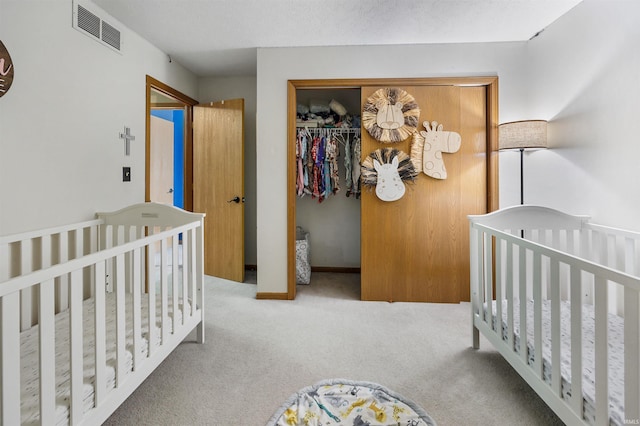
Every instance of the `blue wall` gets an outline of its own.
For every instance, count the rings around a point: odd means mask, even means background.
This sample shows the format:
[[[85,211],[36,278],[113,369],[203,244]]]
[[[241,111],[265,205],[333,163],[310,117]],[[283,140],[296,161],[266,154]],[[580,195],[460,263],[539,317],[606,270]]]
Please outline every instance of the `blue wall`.
[[[184,110],[180,109],[172,110],[164,109],[162,110],[152,110],[151,115],[174,123],[174,169],[173,173],[174,179],[173,205],[182,208],[184,207]]]

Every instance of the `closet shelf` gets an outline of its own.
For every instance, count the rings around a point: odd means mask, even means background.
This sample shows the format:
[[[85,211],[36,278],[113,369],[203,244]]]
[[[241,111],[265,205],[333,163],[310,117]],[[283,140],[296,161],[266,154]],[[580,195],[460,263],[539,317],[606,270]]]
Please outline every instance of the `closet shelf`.
[[[303,127],[298,127],[298,129],[304,128],[313,135],[315,134],[340,133],[353,133],[358,134],[361,132],[361,128],[351,128],[329,127],[311,127],[307,128]]]

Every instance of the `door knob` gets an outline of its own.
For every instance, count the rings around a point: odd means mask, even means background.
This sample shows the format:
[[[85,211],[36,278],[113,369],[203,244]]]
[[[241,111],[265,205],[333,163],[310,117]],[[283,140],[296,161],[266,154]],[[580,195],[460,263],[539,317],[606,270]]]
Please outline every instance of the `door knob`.
[[[237,196],[232,199],[227,201],[229,203],[233,202],[237,204],[237,202],[238,204],[241,200],[239,196]]]

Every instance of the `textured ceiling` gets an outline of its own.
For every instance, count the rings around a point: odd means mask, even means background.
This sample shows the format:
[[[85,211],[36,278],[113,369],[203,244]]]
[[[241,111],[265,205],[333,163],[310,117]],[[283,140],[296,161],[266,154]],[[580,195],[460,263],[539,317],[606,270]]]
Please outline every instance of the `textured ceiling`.
[[[200,76],[256,75],[256,47],[330,46],[345,45],[370,45],[515,41],[527,40],[546,27],[582,0],[93,0],[96,4],[134,31],[168,54],[176,61]]]

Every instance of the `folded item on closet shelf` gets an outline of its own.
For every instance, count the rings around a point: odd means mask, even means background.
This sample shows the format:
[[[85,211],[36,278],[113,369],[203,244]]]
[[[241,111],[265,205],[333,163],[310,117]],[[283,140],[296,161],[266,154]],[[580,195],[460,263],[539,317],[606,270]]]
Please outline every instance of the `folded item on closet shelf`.
[[[296,125],[296,127],[308,127],[312,128],[319,127],[319,125],[318,121],[314,120],[310,121],[301,120],[297,120]]]
[[[335,100],[333,99],[332,99],[329,104],[330,109],[340,116],[343,116],[347,114],[346,108],[341,104]]]
[[[309,106],[309,108],[310,112],[315,114],[322,113],[328,113],[330,112],[330,108],[328,104],[322,101],[316,100],[311,100]]]
[[[297,113],[302,115],[310,113],[309,112],[309,108],[307,105],[301,104],[297,104]]]

